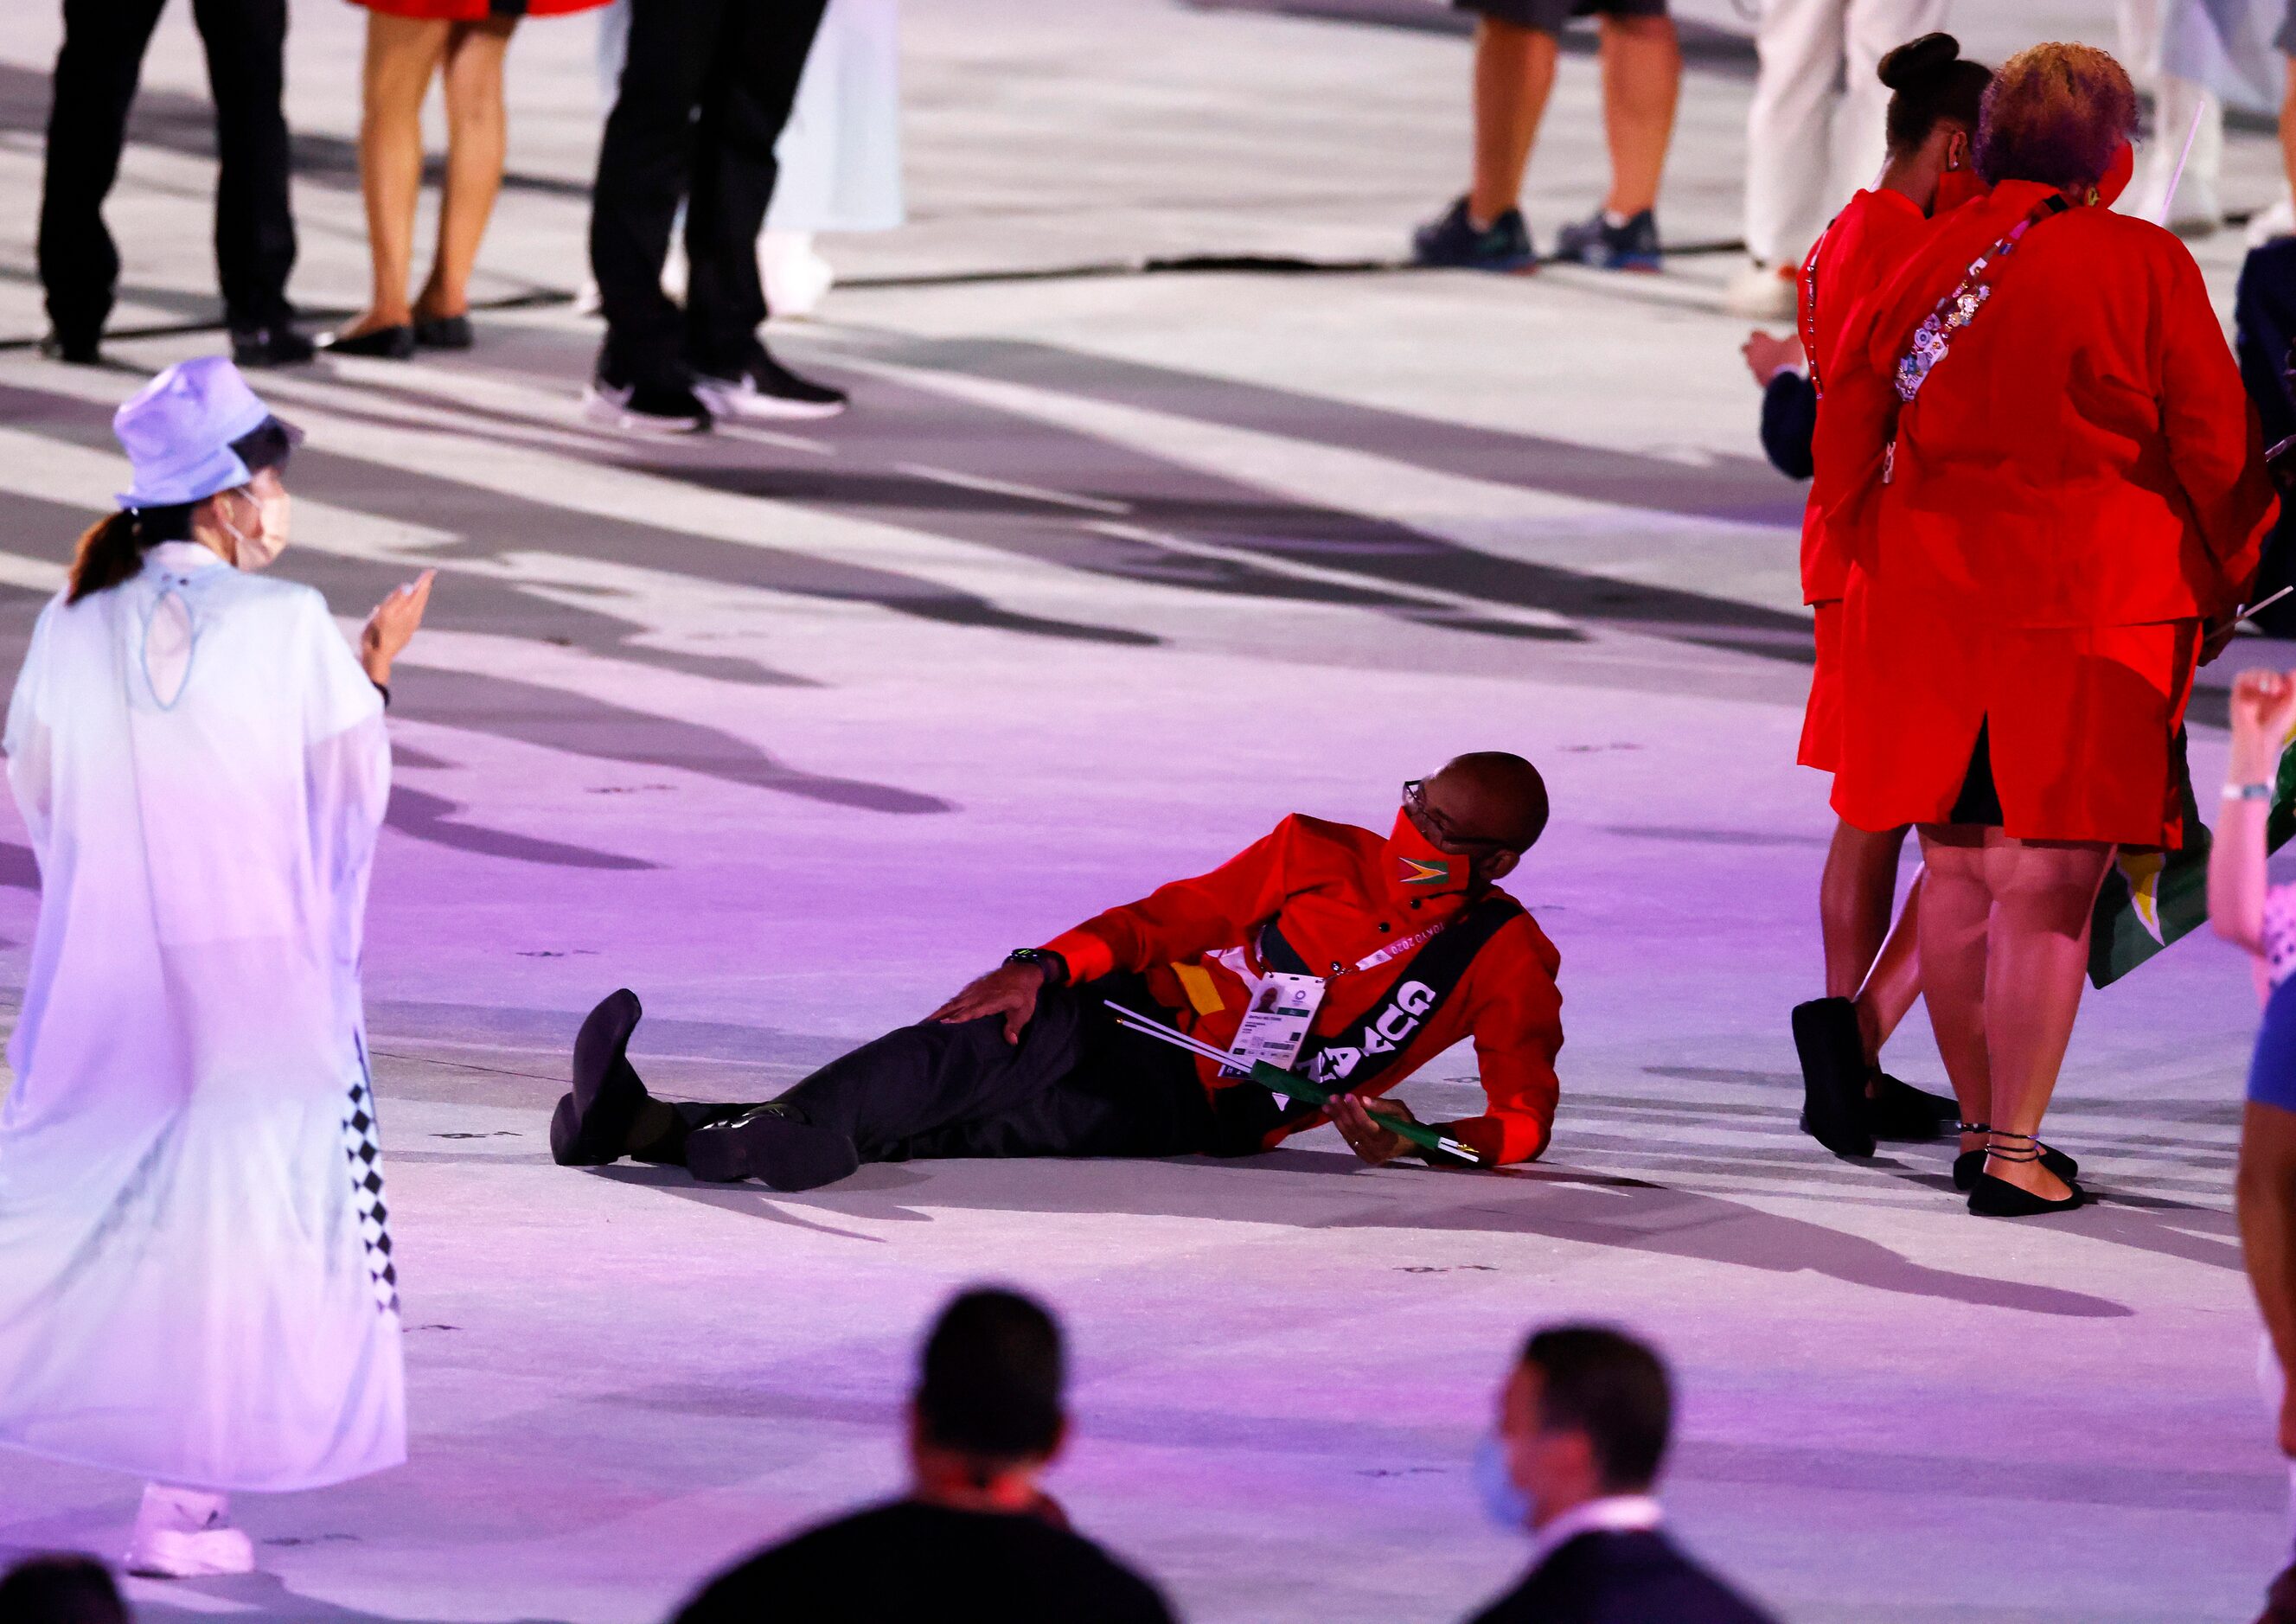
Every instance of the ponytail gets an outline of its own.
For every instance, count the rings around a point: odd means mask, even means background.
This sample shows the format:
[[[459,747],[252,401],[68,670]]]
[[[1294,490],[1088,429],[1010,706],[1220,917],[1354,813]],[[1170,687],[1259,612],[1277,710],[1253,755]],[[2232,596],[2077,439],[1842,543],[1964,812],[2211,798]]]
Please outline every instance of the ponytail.
[[[1960,56],[1959,41],[1950,34],[1935,31],[1898,45],[1881,59],[1876,76],[1893,93],[1887,113],[1887,140],[1892,152],[1905,152],[1921,145],[1940,122],[1953,122],[1970,131],[1972,141],[1979,126],[1984,96],[1994,78],[1989,69]]]
[[[187,538],[192,504],[147,509],[127,509],[113,513],[91,526],[78,540],[70,573],[67,603],[70,604],[125,582],[141,571],[144,550],[162,540]]]

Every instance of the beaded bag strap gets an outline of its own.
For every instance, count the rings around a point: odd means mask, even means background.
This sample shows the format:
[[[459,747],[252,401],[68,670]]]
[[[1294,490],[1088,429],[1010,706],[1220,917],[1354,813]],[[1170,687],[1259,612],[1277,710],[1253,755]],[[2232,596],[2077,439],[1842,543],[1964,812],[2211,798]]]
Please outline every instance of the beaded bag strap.
[[[1967,275],[1923,321],[1895,369],[1895,387],[1901,402],[1912,403],[1934,367],[1945,357],[1956,333],[1969,326],[1991,294],[1992,282],[2002,264],[2032,226],[2070,208],[2063,195],[2054,193],[1970,264]]]

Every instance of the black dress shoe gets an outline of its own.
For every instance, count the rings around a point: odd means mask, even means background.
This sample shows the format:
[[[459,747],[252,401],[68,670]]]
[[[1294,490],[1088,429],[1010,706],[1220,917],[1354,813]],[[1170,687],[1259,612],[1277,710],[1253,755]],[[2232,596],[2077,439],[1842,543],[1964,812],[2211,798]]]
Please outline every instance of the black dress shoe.
[[[415,330],[408,324],[393,324],[351,335],[331,333],[322,340],[319,348],[331,356],[349,356],[403,360],[413,357],[416,345]]]
[[[234,327],[231,331],[234,363],[242,368],[264,368],[308,363],[316,354],[313,340],[284,324],[277,325],[256,327]]]
[[[1926,1092],[1878,1070],[1871,1074],[1872,1081],[1866,1104],[1866,1123],[1877,1139],[1922,1143],[1939,1138],[1946,1126],[1959,1120],[1959,1105],[1956,1099]]]
[[[1869,1069],[1853,1005],[1847,998],[1829,997],[1803,1003],[1792,1011],[1792,1025],[1805,1083],[1805,1103],[1800,1127],[1838,1156],[1866,1157],[1874,1154],[1874,1138],[1867,1125],[1866,1089]]]
[[[102,365],[104,360],[100,349],[100,334],[70,335],[53,330],[39,340],[38,350],[43,357],[68,364],[84,365]]]
[[[2061,1200],[2047,1200],[1995,1176],[1980,1173],[1969,1196],[1968,1210],[1975,1215],[2007,1218],[2029,1217],[2071,1211],[2082,1206],[2087,1199],[2081,1185],[2069,1181],[2069,1194]]]
[[[466,314],[445,316],[418,317],[413,327],[414,342],[417,347],[451,350],[466,350],[472,348],[474,340],[472,324]]]
[[[644,1012],[636,994],[624,988],[602,1001],[586,1019],[574,1046],[571,1090],[559,1101],[551,1123],[550,1140],[554,1160],[565,1166],[606,1165],[626,1153],[629,1132],[649,1095],[626,1056],[627,1045]]]
[[[728,1183],[754,1177],[778,1192],[797,1193],[821,1187],[853,1174],[860,1164],[853,1139],[833,1129],[814,1125],[795,1107],[774,1102],[753,1108],[737,1118],[693,1128],[685,1139],[685,1164],[698,1180]]]
[[[1974,1188],[1982,1172],[1987,1152],[1982,1148],[1956,1154],[1953,1166],[1953,1181],[1957,1190],[1966,1192]],[[2078,1161],[2061,1151],[2044,1145],[2038,1161],[2045,1169],[2070,1185],[2075,1181],[2079,1169]]]

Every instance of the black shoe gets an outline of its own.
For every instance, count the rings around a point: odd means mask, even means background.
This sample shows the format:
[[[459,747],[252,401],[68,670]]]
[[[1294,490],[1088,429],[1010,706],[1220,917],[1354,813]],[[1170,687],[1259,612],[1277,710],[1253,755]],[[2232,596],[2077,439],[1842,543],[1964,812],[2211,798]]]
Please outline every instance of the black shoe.
[[[761,343],[757,345],[738,374],[728,377],[698,371],[693,390],[716,417],[739,421],[819,420],[842,413],[849,402],[844,391],[805,379],[780,364]]]
[[[627,1045],[644,1012],[636,994],[626,988],[618,990],[596,1005],[582,1025],[574,1046],[571,1090],[559,1101],[551,1123],[550,1138],[553,1160],[564,1166],[606,1165],[626,1153],[628,1134],[649,1095],[626,1056]]]
[[[1446,213],[1415,229],[1412,241],[1414,263],[1428,267],[1470,268],[1502,274],[1535,270],[1538,260],[1519,209],[1508,209],[1485,227],[1477,228],[1471,221],[1467,197],[1462,196]]]
[[[693,1128],[685,1140],[685,1164],[698,1180],[729,1183],[753,1177],[778,1192],[797,1193],[815,1189],[848,1177],[860,1166],[853,1139],[832,1129],[815,1126],[795,1107],[771,1102],[729,1120]]]
[[[100,333],[70,336],[53,330],[39,340],[38,351],[45,357],[70,365],[102,365],[105,362],[100,348]]]
[[[1981,1175],[1988,1151],[1980,1149],[1958,1153],[1954,1161],[1952,1175],[1955,1188],[1965,1192],[1973,1189]],[[2045,1169],[2070,1185],[2076,1181],[2079,1166],[2074,1158],[2053,1147],[2041,1144],[2038,1161]],[[1962,1132],[1981,1133],[1990,1131],[1980,1125],[1962,1127]]]
[[[1868,1068],[1853,1004],[1847,998],[1827,997],[1798,1005],[1792,1013],[1792,1024],[1805,1084],[1805,1104],[1800,1119],[1801,1128],[1839,1156],[1872,1156],[1875,1140],[1867,1127],[1866,1089]]]
[[[1968,1210],[1975,1215],[2005,1218],[2030,1217],[2071,1211],[2082,1206],[2087,1199],[2081,1185],[2068,1180],[2069,1194],[2061,1200],[2046,1200],[1997,1177],[1980,1173],[1969,1194]]]
[[[423,348],[453,350],[466,350],[472,348],[475,337],[467,314],[445,316],[418,317],[412,327],[414,345]]]
[[[287,324],[231,328],[234,363],[241,368],[264,368],[304,364],[312,360],[316,352],[314,341]]]
[[[1867,1126],[1877,1139],[1923,1144],[1940,1137],[1947,1125],[1959,1121],[1959,1107],[1956,1100],[1923,1091],[1878,1070],[1871,1074],[1866,1112]]]
[[[413,357],[416,345],[415,329],[401,323],[375,328],[356,334],[328,333],[318,341],[318,349],[330,356],[345,356],[403,360]]]
[[[1603,210],[1598,210],[1587,219],[1563,227],[1559,234],[1554,258],[1602,269],[1641,271],[1656,271],[1661,267],[1662,257],[1653,211],[1646,209],[1616,227],[1611,225]]]
[[[638,436],[672,436],[708,431],[713,422],[712,414],[690,386],[672,381],[652,384],[619,384],[601,373],[584,394],[584,414],[590,422],[618,432]]]

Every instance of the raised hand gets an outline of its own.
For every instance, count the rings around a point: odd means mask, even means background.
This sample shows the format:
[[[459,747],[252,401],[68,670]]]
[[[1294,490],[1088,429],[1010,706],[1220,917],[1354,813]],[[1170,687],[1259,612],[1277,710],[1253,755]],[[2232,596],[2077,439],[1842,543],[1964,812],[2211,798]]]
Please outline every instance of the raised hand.
[[[392,590],[373,611],[361,632],[359,659],[370,679],[379,685],[388,687],[393,660],[404,650],[422,623],[436,570],[427,569],[414,580]]]
[[[2234,777],[2243,782],[2267,782],[2276,775],[2279,756],[2296,724],[2296,674],[2264,669],[2243,671],[2234,680],[2230,702]]]

